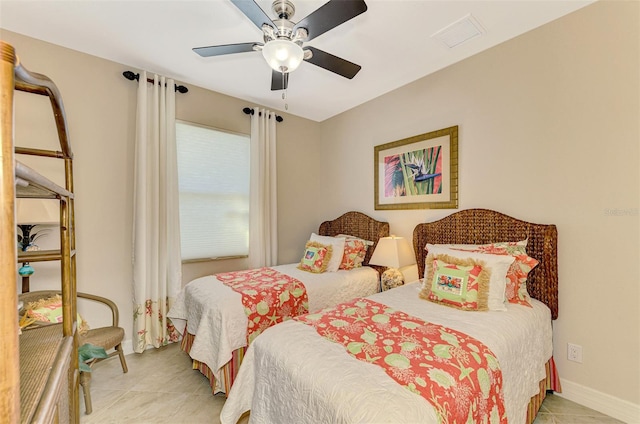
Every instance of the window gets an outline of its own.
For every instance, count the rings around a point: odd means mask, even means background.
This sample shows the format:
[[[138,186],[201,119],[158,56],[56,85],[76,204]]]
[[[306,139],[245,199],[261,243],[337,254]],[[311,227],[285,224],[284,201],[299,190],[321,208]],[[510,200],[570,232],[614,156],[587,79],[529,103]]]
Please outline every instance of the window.
[[[250,139],[249,135],[235,134],[185,122],[177,121],[176,126],[176,134],[179,188],[181,245],[182,261],[248,255],[249,235]]]

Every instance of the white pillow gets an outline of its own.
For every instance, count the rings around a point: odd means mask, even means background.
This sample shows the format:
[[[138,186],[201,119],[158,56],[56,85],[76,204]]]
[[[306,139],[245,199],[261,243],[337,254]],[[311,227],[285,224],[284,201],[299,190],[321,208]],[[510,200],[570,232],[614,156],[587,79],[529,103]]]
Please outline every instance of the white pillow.
[[[495,255],[457,250],[441,245],[426,244],[426,248],[429,253],[438,254],[446,254],[461,259],[468,258],[482,260],[491,271],[489,293],[488,306],[489,310],[498,311],[506,311],[505,301],[506,275],[511,265],[514,261],[515,257],[508,255]],[[427,269],[425,266],[425,274]]]
[[[318,242],[325,245],[332,245],[332,255],[326,270],[328,272],[334,272],[338,271],[340,264],[341,264],[344,252],[345,238],[343,237],[335,237],[321,236],[315,233],[312,233],[310,239],[311,241]]]

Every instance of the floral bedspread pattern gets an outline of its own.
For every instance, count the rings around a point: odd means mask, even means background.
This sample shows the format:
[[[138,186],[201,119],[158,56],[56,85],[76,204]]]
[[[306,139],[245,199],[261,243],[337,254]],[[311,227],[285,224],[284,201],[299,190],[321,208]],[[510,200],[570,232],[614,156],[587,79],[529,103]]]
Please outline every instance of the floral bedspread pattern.
[[[463,333],[441,325],[429,323],[371,300],[361,298],[317,313],[293,318],[314,327],[319,334],[331,341],[343,345],[348,353],[358,359],[382,367],[391,378],[409,390],[423,397],[433,405],[441,423],[507,423],[502,389],[503,383],[502,374],[497,360],[491,351],[481,342]]]
[[[242,303],[248,319],[247,332],[247,342],[251,343],[256,337],[269,327],[298,315],[306,314],[308,310],[308,298],[306,289],[303,283],[294,278],[267,267],[243,271],[223,273],[216,276],[221,282],[242,295]]]

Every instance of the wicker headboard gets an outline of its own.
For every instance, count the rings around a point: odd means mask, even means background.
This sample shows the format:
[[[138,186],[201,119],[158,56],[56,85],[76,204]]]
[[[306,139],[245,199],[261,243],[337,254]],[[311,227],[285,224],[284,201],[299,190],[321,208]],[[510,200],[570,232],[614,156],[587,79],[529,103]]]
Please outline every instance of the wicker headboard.
[[[323,222],[319,228],[319,234],[326,236],[335,236],[339,234],[346,234],[350,235],[374,242],[374,246],[369,246],[363,265],[368,265],[370,259],[380,238],[389,236],[389,223],[375,220],[367,215],[356,211],[350,211],[333,220]],[[381,272],[385,267],[371,266]]]
[[[551,309],[552,319],[556,319],[558,315],[558,280],[557,257],[557,230],[555,225],[535,224],[520,220],[495,211],[483,209],[469,209],[460,211],[434,222],[418,224],[414,229],[413,242],[420,277],[424,276],[425,261],[427,253],[424,248],[427,243],[436,244],[482,244],[505,241],[517,241],[528,239],[526,250],[528,255],[538,260],[539,264],[532,270],[527,279],[527,288],[530,296],[544,303]]]

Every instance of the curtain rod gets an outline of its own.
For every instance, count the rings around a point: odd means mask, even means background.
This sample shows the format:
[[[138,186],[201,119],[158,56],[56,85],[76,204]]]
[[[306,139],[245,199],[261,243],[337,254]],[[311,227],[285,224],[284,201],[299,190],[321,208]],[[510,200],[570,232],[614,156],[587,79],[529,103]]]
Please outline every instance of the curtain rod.
[[[249,114],[253,115],[254,113],[254,109],[247,107],[243,108],[243,110],[244,113],[249,115]],[[284,118],[282,116],[278,115],[276,115],[276,118],[275,118],[277,122],[283,122]]]
[[[131,71],[125,71],[124,73],[123,71],[123,76],[127,79],[133,81],[133,80],[137,80],[139,81],[140,74],[139,73],[135,73]],[[176,83],[175,87],[175,91],[179,92],[180,93],[186,93],[188,92],[188,88],[182,85],[177,85]],[[147,78],[147,82],[152,83],[154,83],[154,79]]]

